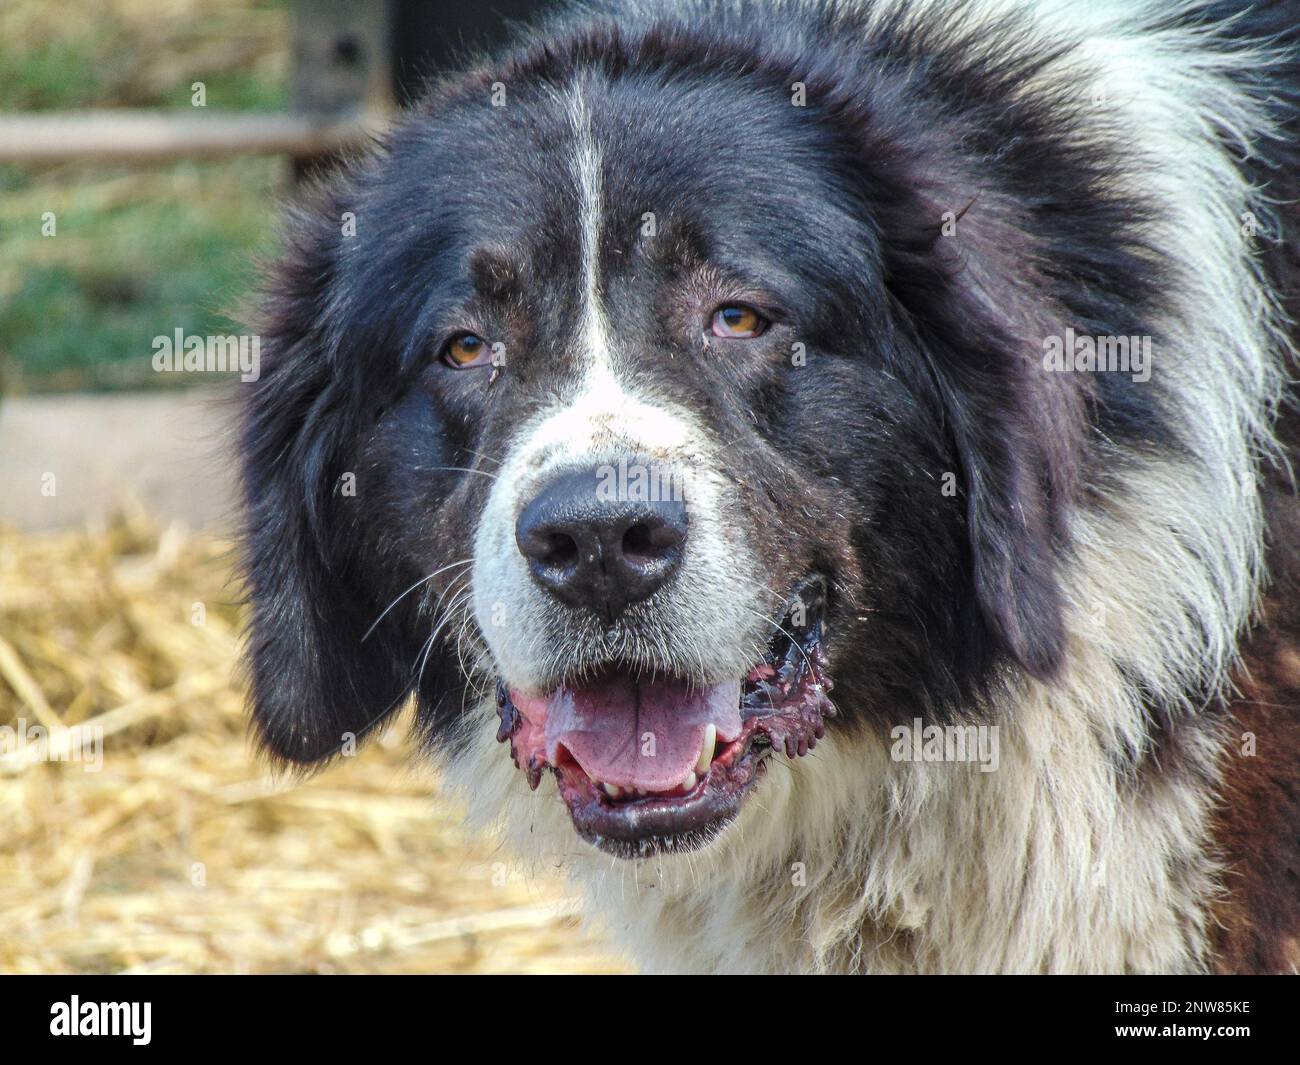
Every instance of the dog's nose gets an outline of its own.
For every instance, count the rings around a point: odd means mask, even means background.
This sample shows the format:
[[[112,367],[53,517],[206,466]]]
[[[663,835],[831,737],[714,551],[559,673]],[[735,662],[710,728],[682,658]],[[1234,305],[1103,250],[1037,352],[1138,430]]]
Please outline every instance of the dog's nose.
[[[567,473],[549,484],[523,509],[516,526],[516,541],[536,581],[564,603],[593,611],[610,622],[630,604],[649,598],[680,566],[687,534],[687,512],[683,500],[631,501],[604,498],[597,469]]]

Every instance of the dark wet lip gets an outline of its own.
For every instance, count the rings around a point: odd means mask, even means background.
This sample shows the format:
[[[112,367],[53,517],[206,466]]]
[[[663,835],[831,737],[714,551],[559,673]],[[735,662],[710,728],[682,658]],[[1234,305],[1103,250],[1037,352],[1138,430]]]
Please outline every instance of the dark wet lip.
[[[824,719],[836,712],[826,695],[831,687],[823,645],[823,618],[826,600],[826,581],[818,575],[800,582],[790,596],[779,626],[772,630],[771,649],[785,649],[779,661],[764,659],[780,673],[782,664],[793,661],[801,671],[795,678],[801,699],[775,704],[770,695],[780,691],[768,682],[742,685],[742,733],[715,758],[708,771],[689,792],[610,797],[570,759],[555,767],[545,762],[519,766],[535,790],[545,769],[552,770],[576,831],[588,842],[607,853],[626,858],[693,849],[705,843],[733,821],[762,772],[771,749],[783,750],[791,759],[806,754],[825,733]],[[502,720],[498,741],[512,739],[519,716],[503,684],[497,694]],[[792,611],[801,603],[806,611],[804,625],[792,626]]]
[[[744,799],[761,775],[769,748],[756,742],[752,733],[744,747],[726,767],[713,766],[688,794],[664,796],[652,795],[614,801],[602,793],[583,773],[576,776],[562,767],[555,771],[561,795],[568,809],[575,829],[583,839],[604,852],[620,858],[643,857],[701,846],[737,817]]]

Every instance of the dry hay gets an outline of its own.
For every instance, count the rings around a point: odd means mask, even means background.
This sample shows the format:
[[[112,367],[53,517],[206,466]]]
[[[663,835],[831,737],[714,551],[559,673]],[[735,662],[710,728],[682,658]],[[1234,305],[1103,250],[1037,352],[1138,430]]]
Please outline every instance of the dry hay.
[[[578,929],[557,883],[540,879],[461,831],[459,810],[439,798],[429,773],[411,764],[401,723],[376,742],[308,783],[270,778],[249,750],[243,717],[243,693],[235,670],[241,612],[230,578],[230,545],[189,535],[177,525],[162,531],[137,515],[99,531],[29,537],[0,529],[0,725],[42,725],[68,740],[70,725],[102,728],[102,766],[95,772],[93,743],[81,761],[38,759],[8,731],[0,760],[0,972],[611,972],[625,967]]]

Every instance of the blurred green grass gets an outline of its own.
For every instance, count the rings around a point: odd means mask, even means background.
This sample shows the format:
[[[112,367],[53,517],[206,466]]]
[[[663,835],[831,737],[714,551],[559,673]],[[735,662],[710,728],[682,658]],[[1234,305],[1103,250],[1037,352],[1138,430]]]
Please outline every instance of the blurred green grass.
[[[146,387],[188,382],[151,372],[152,337],[179,329],[198,335],[235,332],[253,275],[255,258],[273,246],[276,205],[288,187],[288,161],[272,157],[137,166],[0,167],[0,361],[7,392]],[[291,18],[285,4],[241,0],[106,0],[71,11],[57,0],[7,0],[0,10],[0,111],[146,107],[190,109],[191,84],[202,80],[212,111],[271,110],[286,107]],[[46,211],[56,216],[55,236],[41,233]]]

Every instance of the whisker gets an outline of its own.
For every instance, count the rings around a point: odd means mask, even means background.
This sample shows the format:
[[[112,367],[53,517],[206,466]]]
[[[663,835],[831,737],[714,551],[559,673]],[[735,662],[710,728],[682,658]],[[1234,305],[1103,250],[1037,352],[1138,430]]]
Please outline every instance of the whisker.
[[[499,479],[497,474],[486,471],[463,467],[450,467],[441,466],[437,467],[421,467],[431,472],[441,471],[450,472],[462,472],[476,474],[487,477],[494,480]]]
[[[370,626],[360,641],[364,643],[387,614],[404,598],[414,590],[445,571],[470,563],[474,559],[468,558],[443,567],[420,579],[395,598],[381,613]]]
[[[491,462],[498,466],[501,466],[501,460],[487,455],[480,451],[472,449],[466,449],[468,453],[481,460]]]
[[[771,624],[779,631],[789,639],[791,643],[802,655],[810,670],[814,669],[813,664],[809,657],[795,637],[775,621],[758,611],[755,611],[746,606],[745,609]]]
[[[459,602],[459,597],[448,610],[447,615],[432,632],[426,643],[422,661],[414,685],[414,689],[418,693],[422,683],[422,678],[435,641],[439,634],[453,618]],[[468,594],[468,589],[463,589],[463,594]]]

